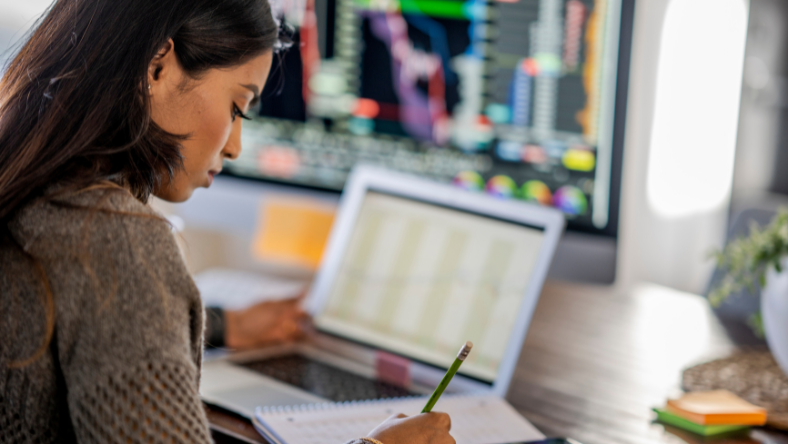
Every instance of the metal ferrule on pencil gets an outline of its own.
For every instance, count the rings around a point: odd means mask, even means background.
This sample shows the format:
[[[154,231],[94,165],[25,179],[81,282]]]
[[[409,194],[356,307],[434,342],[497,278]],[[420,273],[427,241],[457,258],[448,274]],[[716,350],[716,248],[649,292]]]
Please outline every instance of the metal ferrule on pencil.
[[[463,346],[458,353],[457,358],[458,359],[462,361],[466,359],[470,352],[473,346],[473,344],[471,341],[467,341]]]

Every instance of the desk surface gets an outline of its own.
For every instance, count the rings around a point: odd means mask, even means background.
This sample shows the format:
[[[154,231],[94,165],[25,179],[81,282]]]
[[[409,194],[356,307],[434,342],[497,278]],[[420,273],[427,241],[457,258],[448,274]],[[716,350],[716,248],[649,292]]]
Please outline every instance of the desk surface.
[[[634,444],[702,442],[677,430],[652,423],[651,407],[663,405],[667,397],[679,393],[681,370],[693,364],[728,355],[736,349],[712,314],[703,298],[653,285],[641,285],[625,292],[606,287],[549,283],[545,288],[530,328],[508,398],[511,404],[548,436],[569,436],[585,444],[630,443]],[[244,442],[264,442],[249,425],[209,409],[209,419],[215,426],[247,437],[247,441],[238,441],[216,433],[217,443]],[[773,443],[788,444],[788,434],[755,429],[747,436],[713,441],[717,444],[748,443]]]

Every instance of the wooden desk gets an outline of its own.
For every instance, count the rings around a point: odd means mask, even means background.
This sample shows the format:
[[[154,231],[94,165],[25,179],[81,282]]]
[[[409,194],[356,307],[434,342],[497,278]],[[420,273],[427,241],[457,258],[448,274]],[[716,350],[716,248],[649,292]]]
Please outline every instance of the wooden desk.
[[[549,283],[545,288],[528,334],[508,398],[509,402],[548,436],[569,436],[585,444],[629,444],[702,442],[690,435],[652,423],[651,407],[663,405],[667,397],[678,393],[682,368],[729,354],[737,349],[727,337],[703,298],[653,285],[642,285],[628,291],[618,291],[605,287]],[[217,412],[209,412],[209,418],[214,425],[247,437],[248,441],[238,441],[216,433],[217,443],[244,442],[264,442],[249,425]],[[748,435],[712,441],[718,444],[748,443],[788,443],[788,434],[764,430],[754,430]]]

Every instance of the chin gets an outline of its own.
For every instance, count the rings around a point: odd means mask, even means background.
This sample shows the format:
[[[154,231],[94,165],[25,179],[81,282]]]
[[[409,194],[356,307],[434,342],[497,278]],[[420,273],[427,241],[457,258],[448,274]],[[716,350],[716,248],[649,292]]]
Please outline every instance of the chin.
[[[173,203],[179,203],[184,202],[190,198],[194,192],[194,188],[190,187],[182,190],[170,188],[166,190],[161,190],[155,194],[155,196],[165,201]]]

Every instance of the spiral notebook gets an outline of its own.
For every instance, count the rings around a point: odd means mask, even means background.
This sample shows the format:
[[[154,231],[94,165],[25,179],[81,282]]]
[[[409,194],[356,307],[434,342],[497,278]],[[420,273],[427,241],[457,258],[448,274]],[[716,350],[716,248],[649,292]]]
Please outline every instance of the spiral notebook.
[[[419,413],[427,401],[426,397],[338,403],[313,404],[291,407],[266,407],[258,408],[252,421],[259,433],[275,444],[311,444],[342,443],[365,436],[380,423],[392,415],[402,413],[411,416]],[[443,396],[433,410],[449,413],[452,420],[451,433],[458,444],[490,444],[542,440],[544,436],[503,399],[493,396]]]

